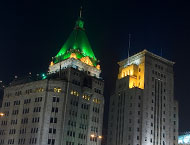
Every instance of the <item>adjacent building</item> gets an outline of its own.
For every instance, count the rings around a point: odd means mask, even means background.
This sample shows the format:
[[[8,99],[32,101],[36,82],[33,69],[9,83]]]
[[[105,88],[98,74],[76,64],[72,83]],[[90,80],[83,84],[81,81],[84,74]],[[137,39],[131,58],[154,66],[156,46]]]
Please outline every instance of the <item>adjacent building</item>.
[[[186,133],[181,133],[178,138],[178,144],[181,145],[190,145],[190,132],[184,132]]]
[[[101,145],[103,116],[104,100],[103,92],[104,90],[104,82],[100,75],[101,72],[99,63],[92,50],[84,29],[84,23],[81,16],[77,21],[73,30],[66,42],[58,53],[52,60],[47,75],[43,74],[41,79],[35,79],[29,78],[15,81],[9,86],[4,89],[3,105],[0,111],[6,115],[0,118],[0,145],[7,145],[11,144],[18,145]]]
[[[111,96],[110,100],[109,121],[108,128],[107,145],[178,145],[178,104],[174,97],[174,75],[173,68],[174,62],[168,60],[164,58],[154,54],[146,50],[144,50],[120,62],[118,62],[119,66],[119,71],[118,78],[116,82],[116,86],[114,94]]]

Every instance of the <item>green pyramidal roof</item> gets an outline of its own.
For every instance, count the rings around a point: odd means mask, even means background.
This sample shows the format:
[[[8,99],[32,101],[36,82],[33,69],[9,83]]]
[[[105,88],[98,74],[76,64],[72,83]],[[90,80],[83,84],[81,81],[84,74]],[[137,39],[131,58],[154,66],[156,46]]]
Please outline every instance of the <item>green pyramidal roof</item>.
[[[74,29],[65,43],[62,47],[61,49],[56,56],[58,58],[62,60],[66,59],[70,57],[71,53],[76,53],[77,57],[79,59],[83,57],[88,56],[95,64],[96,66],[96,62],[97,60],[92,50],[86,34],[85,31],[84,26],[84,22],[83,22],[80,17],[77,21]]]

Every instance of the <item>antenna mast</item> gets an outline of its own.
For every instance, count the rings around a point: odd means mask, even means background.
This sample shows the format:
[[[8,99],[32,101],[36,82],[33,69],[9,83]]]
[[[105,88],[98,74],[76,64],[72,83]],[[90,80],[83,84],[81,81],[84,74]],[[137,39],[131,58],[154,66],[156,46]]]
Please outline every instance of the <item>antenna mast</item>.
[[[130,54],[131,42],[131,34],[129,34],[129,38],[128,47],[128,65],[129,63],[129,58]]]
[[[81,5],[79,17],[82,18],[82,7]]]
[[[161,47],[161,58],[163,54],[162,55],[163,52]]]

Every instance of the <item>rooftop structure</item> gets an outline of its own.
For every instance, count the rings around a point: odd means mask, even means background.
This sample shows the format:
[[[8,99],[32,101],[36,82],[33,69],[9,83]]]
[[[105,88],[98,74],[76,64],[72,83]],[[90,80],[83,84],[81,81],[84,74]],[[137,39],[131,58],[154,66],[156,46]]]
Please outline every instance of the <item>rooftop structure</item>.
[[[101,72],[99,62],[96,58],[94,54],[88,39],[86,33],[85,34],[84,22],[80,16],[79,18],[76,22],[76,24],[72,32],[58,53],[53,59],[50,64],[49,69],[49,74],[57,72],[61,69],[65,68],[70,67],[76,68],[82,71],[88,72],[91,76],[94,76],[99,78]]]

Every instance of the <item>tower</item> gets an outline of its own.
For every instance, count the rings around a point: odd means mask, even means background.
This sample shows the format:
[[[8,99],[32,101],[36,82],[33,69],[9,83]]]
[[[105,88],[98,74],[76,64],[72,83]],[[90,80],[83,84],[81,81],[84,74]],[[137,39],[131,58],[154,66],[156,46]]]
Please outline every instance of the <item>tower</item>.
[[[174,99],[174,75],[173,68],[174,62],[170,61],[152,53],[146,50],[144,50],[120,62],[118,62],[119,66],[119,71],[118,78],[116,82],[116,86],[114,94],[111,96],[110,101],[109,119],[108,128],[108,137],[107,144],[110,145],[177,145],[178,129],[178,103]]]
[[[92,50],[84,29],[84,22],[80,16],[71,34],[59,52],[51,61],[47,75],[43,75],[41,80],[34,78],[17,80],[11,83],[11,85],[5,88],[4,92],[3,103],[1,110],[5,115],[0,120],[0,145],[14,144],[17,145],[82,145],[101,145],[103,116],[104,100],[103,94],[104,88],[104,82],[100,75],[101,72],[99,62],[96,58]]]

